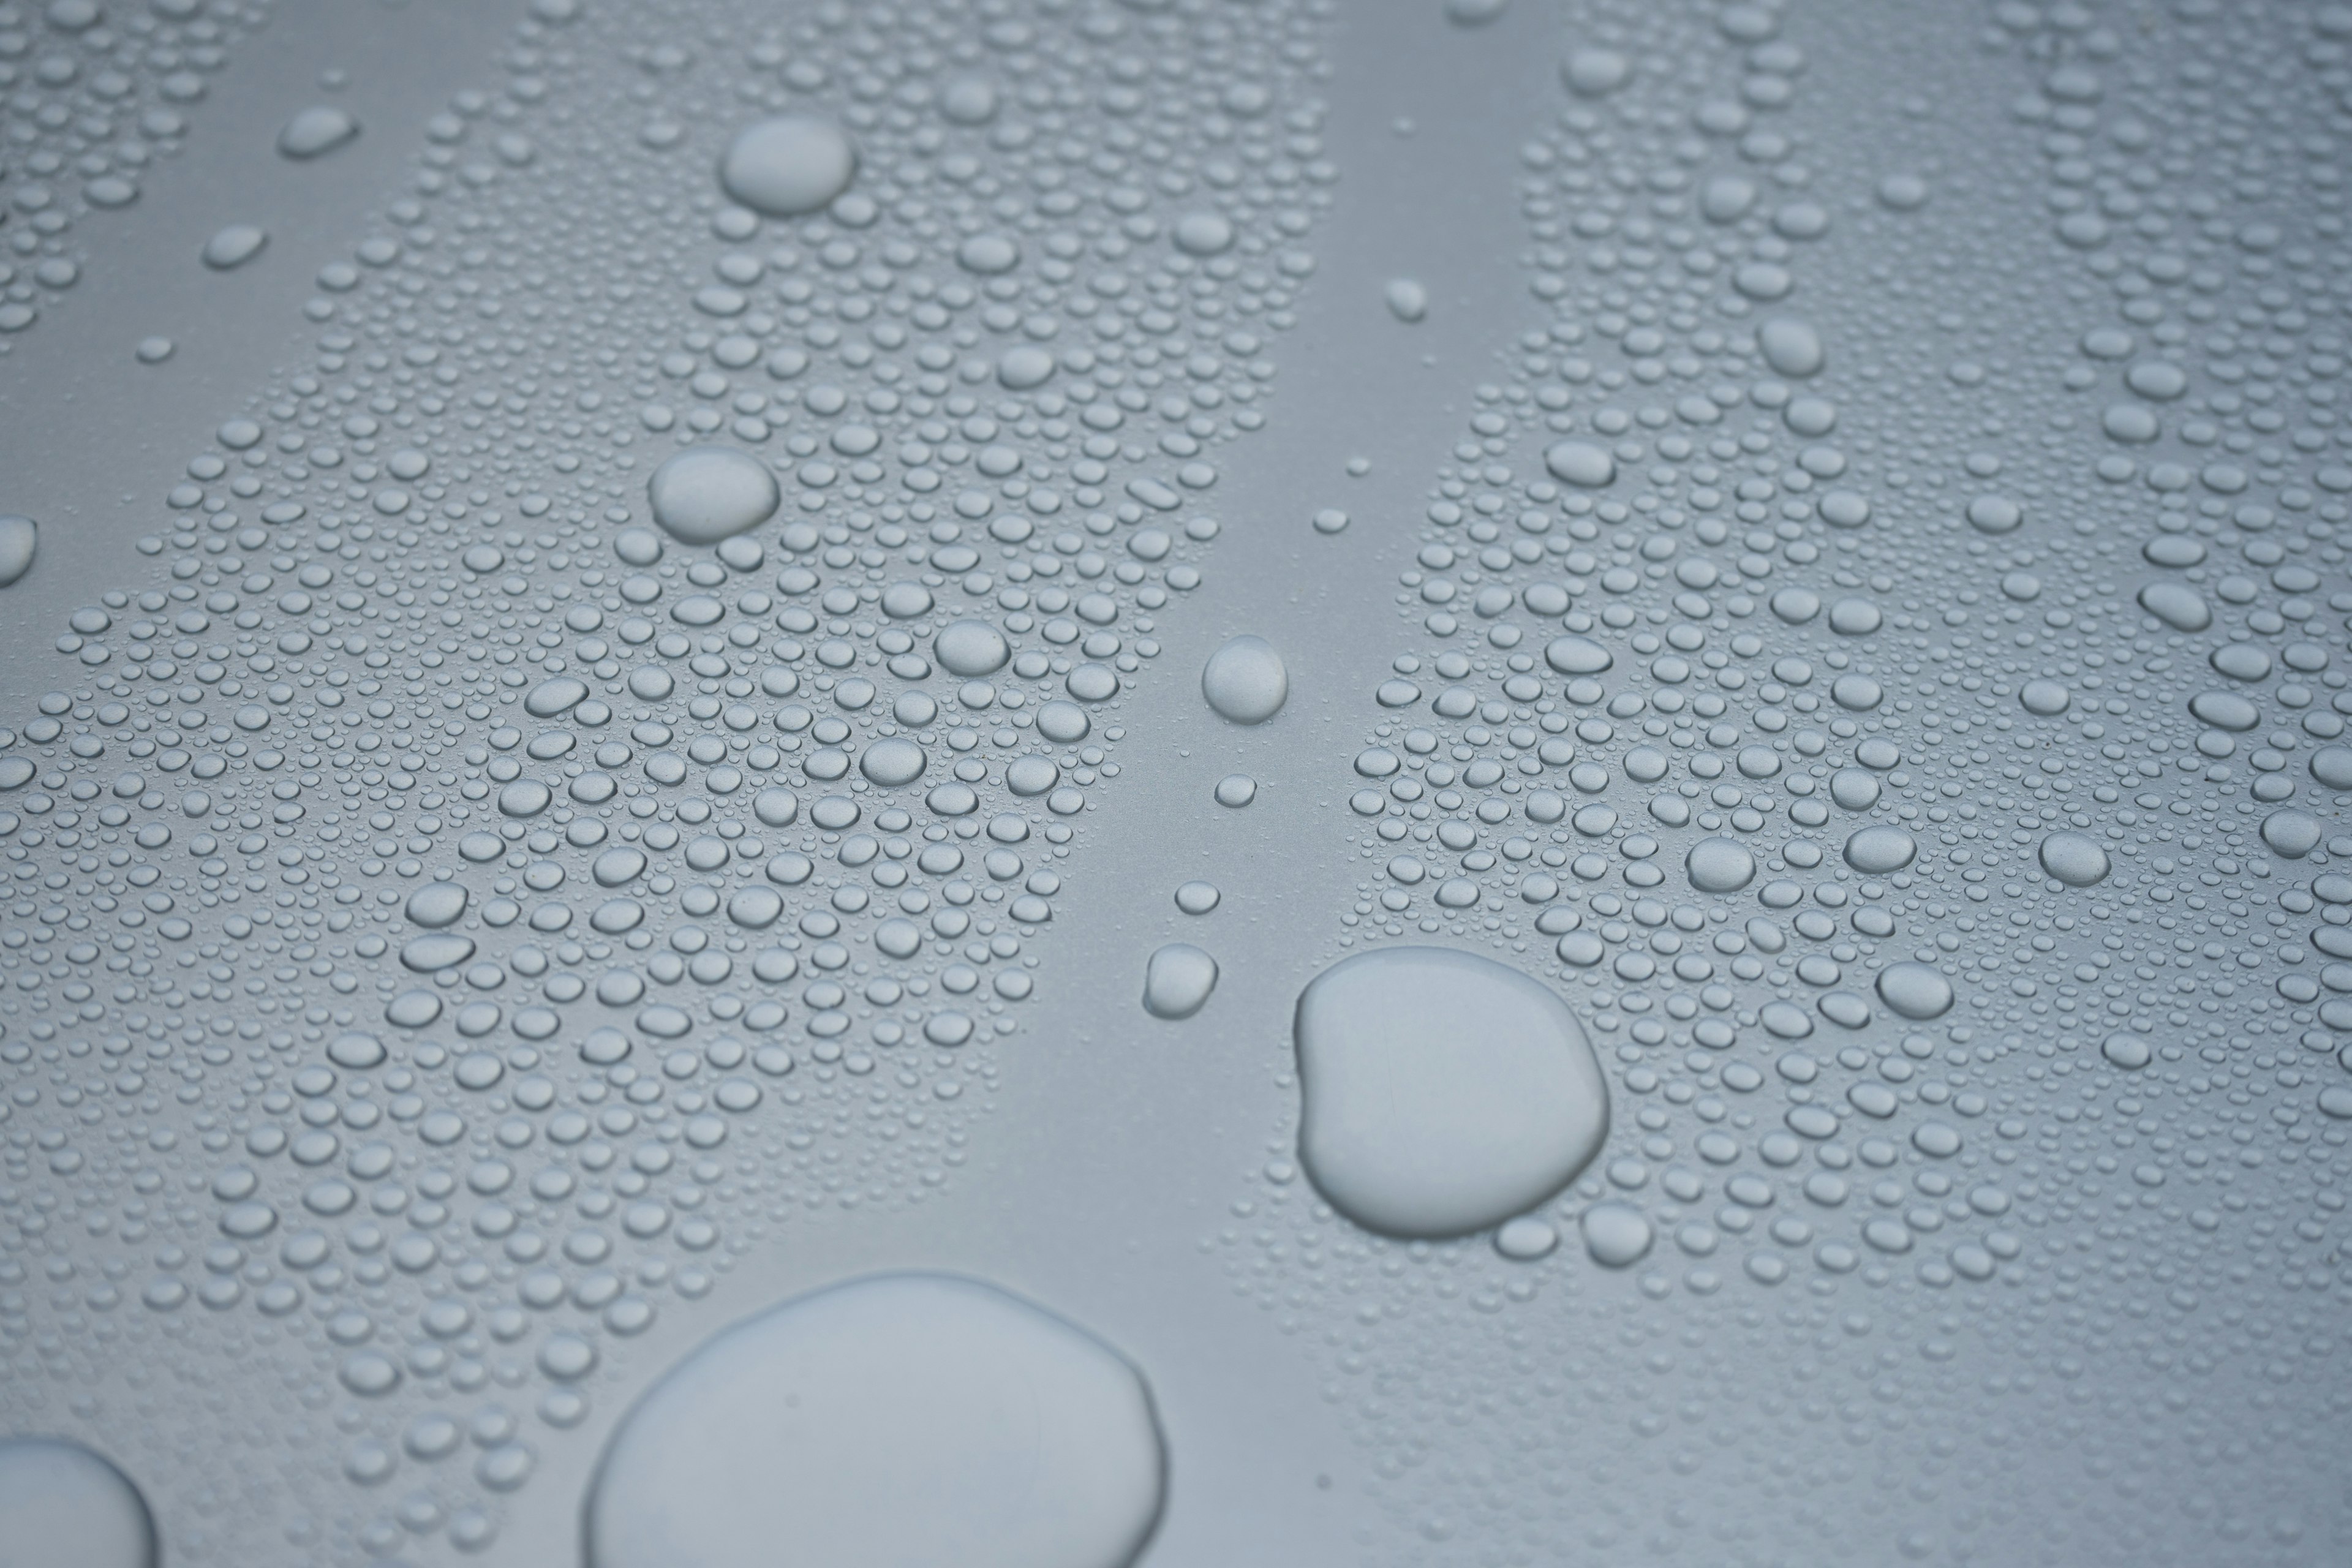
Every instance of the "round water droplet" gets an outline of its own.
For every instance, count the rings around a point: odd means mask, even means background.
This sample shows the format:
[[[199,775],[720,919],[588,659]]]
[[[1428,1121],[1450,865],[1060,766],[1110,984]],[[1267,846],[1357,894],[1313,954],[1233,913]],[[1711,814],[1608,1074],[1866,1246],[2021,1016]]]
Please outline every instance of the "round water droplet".
[[[1904,1017],[1920,1022],[1940,1016],[1952,1006],[1956,996],[1949,980],[1931,965],[1911,961],[1895,963],[1880,973],[1875,984],[1878,994],[1886,1005]]]
[[[1407,1237],[1450,1237],[1482,1230],[1540,1205],[1560,1190],[1599,1152],[1610,1120],[1606,1086],[1582,1028],[1558,995],[1516,970],[1471,953],[1427,947],[1396,947],[1351,956],[1322,972],[1298,998],[1294,1027],[1303,1102],[1300,1144],[1302,1165],[1332,1205],[1370,1229]]]
[[[831,1564],[955,1563],[958,1568],[1125,1568],[1140,1551],[1160,1515],[1164,1482],[1164,1451],[1149,1390],[1137,1368],[1087,1332],[987,1284],[940,1275],[901,1274],[858,1279],[786,1302],[719,1334],[663,1376],[621,1422],[591,1483],[584,1511],[586,1568],[751,1568],[775,1563],[783,1542],[793,1561]]]
[[[157,1539],[150,1510],[137,1487],[113,1464],[82,1445],[63,1438],[14,1437],[0,1440],[0,1562],[16,1568],[149,1568],[157,1559]]]
[[[1203,668],[1201,688],[1210,707],[1221,716],[1238,724],[1256,725],[1273,717],[1283,707],[1288,689],[1286,668],[1276,649],[1262,637],[1244,634],[1227,642],[1212,656]]]
[[[38,526],[32,519],[19,515],[0,515],[0,588],[9,587],[25,576],[33,564],[37,552]]]
[[[814,115],[788,114],[759,121],[738,133],[722,158],[719,176],[727,194],[746,206],[769,216],[796,216],[823,209],[846,190],[856,172],[856,151],[845,132],[835,122]]]
[[[281,130],[277,141],[277,150],[286,158],[301,161],[317,158],[354,140],[360,133],[360,122],[345,110],[334,105],[315,105],[298,111]]]
[[[1654,1227],[1640,1210],[1625,1203],[1612,1201],[1592,1205],[1583,1215],[1579,1225],[1590,1257],[1606,1268],[1620,1268],[1627,1267],[1646,1256],[1654,1241]]]
[[[975,619],[961,619],[948,624],[934,639],[934,653],[940,665],[954,676],[972,678],[990,674],[1003,667],[1010,658],[1010,648],[1002,633],[991,623]],[[1077,715],[1084,721],[1082,710]]]
[[[1256,781],[1248,774],[1234,773],[1220,779],[1213,793],[1218,805],[1236,810],[1249,805],[1255,799],[1257,789]]]
[[[2153,1058],[2153,1047],[2148,1040],[2139,1036],[2126,1032],[2116,1032],[2106,1037],[2101,1047],[2101,1052],[2105,1060],[2116,1067],[2127,1070],[2137,1070],[2146,1068]]]
[[[914,742],[903,737],[892,737],[878,741],[868,746],[859,759],[859,770],[867,780],[878,786],[888,788],[903,786],[919,779],[925,770],[927,759],[922,748]]]
[[[2352,790],[2352,747],[2326,746],[2314,752],[2308,765],[2312,778],[2324,787],[2333,790]]]
[[[781,503],[781,489],[774,473],[756,458],[730,447],[693,447],[674,454],[657,468],[648,482],[648,497],[656,521],[671,536],[688,545],[709,545],[748,531],[772,517]]]
[[[1861,829],[1849,837],[1843,849],[1847,865],[1867,876],[1887,875],[1911,864],[1916,854],[1916,842],[1908,831],[1888,825],[1876,825]]]
[[[1203,915],[1214,910],[1221,900],[1221,892],[1213,883],[1197,879],[1185,882],[1177,889],[1174,897],[1179,910],[1189,915]]]
[[[1421,321],[1427,314],[1429,301],[1426,288],[1415,279],[1400,278],[1390,280],[1385,289],[1386,301],[1391,311],[1399,321],[1410,323]]]
[[[1567,635],[1551,639],[1546,646],[1543,655],[1547,665],[1557,672],[1569,675],[1590,675],[1606,671],[1613,665],[1613,656],[1600,643],[1580,636]]]
[[[1718,837],[1704,839],[1693,845],[1685,857],[1685,871],[1692,887],[1698,891],[1717,894],[1733,892],[1748,885],[1756,872],[1755,857],[1745,846],[1733,839]]]
[[[1549,1255],[1558,1247],[1559,1237],[1556,1226],[1539,1216],[1522,1215],[1507,1221],[1496,1230],[1494,1245],[1500,1255],[1515,1261],[1534,1261]]]
[[[1190,1018],[1204,1005],[1215,987],[1219,969],[1212,954],[1188,943],[1169,943],[1156,950],[1148,960],[1143,994],[1143,1006],[1154,1016],[1171,1021]]]
[[[2043,870],[2054,879],[2074,888],[2089,887],[2105,879],[2111,865],[2107,852],[2095,840],[2083,833],[2063,830],[2047,835],[2038,849],[2038,859]]]
[[[2319,819],[2300,809],[2287,807],[2271,813],[2262,823],[2260,832],[2263,840],[2273,854],[2286,859],[2301,859],[2318,846],[2324,835],[2324,827]]]

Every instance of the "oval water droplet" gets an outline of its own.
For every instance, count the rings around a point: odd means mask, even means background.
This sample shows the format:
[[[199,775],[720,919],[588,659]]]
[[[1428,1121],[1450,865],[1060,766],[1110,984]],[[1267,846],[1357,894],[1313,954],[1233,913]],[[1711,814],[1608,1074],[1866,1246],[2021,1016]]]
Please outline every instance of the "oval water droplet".
[[[849,186],[856,172],[857,153],[847,134],[831,120],[806,114],[787,114],[759,121],[738,133],[722,157],[719,178],[727,194],[744,205],[769,216],[788,217],[812,213],[827,206]]]
[[[688,545],[711,545],[756,527],[773,515],[781,504],[781,489],[774,473],[758,459],[730,447],[692,447],[672,455],[657,468],[648,482],[648,498],[656,521],[673,537]]]
[[[1169,943],[1156,950],[1148,960],[1143,994],[1143,1006],[1154,1016],[1173,1021],[1189,1018],[1204,1006],[1215,986],[1220,971],[1213,956],[1199,947],[1185,943]]]
[[[2104,847],[2086,835],[2067,829],[2049,834],[2039,846],[2038,858],[2042,869],[2053,879],[2073,888],[2085,888],[2104,880],[2110,869],[2110,860]]]

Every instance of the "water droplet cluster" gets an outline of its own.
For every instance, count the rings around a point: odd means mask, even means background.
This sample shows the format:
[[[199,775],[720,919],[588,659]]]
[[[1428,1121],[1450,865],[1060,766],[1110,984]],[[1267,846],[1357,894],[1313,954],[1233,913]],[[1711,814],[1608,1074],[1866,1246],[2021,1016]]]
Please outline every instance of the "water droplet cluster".
[[[488,1549],[545,1446],[581,1424],[631,1339],[807,1209],[914,1203],[951,1177],[1026,999],[1090,792],[1116,774],[1126,695],[1160,653],[1156,619],[1201,582],[1222,444],[1255,428],[1332,171],[1319,160],[1316,24],[1302,7],[823,7],[537,5],[499,62],[498,85],[453,98],[373,232],[317,276],[314,357],[225,422],[155,511],[148,579],[72,612],[55,646],[61,683],[0,746],[0,836],[13,879],[1,926],[1,1346],[13,1388],[127,1366],[142,1384],[198,1345],[300,1387],[301,1432],[216,1433],[157,1472],[182,1496],[292,1446],[303,1481],[218,1518],[166,1520],[175,1553],[257,1557],[278,1540],[340,1559]],[[1171,966],[1171,1009],[1197,1010],[1215,975]],[[292,154],[345,133],[311,114],[286,128]],[[259,242],[224,229],[216,266]]]

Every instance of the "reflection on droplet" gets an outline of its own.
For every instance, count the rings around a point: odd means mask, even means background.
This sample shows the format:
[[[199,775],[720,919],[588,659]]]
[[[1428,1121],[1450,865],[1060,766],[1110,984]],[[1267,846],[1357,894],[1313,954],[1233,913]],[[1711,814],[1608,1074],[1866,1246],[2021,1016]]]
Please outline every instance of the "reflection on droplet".
[[[1309,1175],[1332,1205],[1368,1228],[1406,1237],[1450,1237],[1486,1228],[1541,1204],[1563,1187],[1598,1152],[1609,1126],[1608,1091],[1584,1032],[1566,1005],[1549,989],[1515,970],[1467,952],[1398,946],[1359,954],[1324,970],[1300,994],[1294,1024],[1302,1092],[1301,1159]]]
[[[1284,705],[1288,690],[1286,669],[1278,653],[1263,637],[1246,635],[1231,639],[1206,661],[1202,679],[1202,692],[1211,708],[1222,717],[1237,723],[1255,725],[1269,720]]]
[[[157,1559],[156,1534],[148,1506],[135,1485],[114,1465],[82,1445],[58,1437],[0,1438],[0,1563],[10,1568],[149,1568]]]
[[[760,121],[739,132],[721,160],[719,177],[726,193],[746,206],[771,216],[793,216],[819,211],[846,190],[856,171],[856,152],[845,132],[831,121],[812,115],[790,114]]]
[[[1160,1515],[1164,1482],[1163,1447],[1148,1387],[1136,1367],[1083,1330],[987,1284],[938,1274],[897,1274],[855,1280],[788,1301],[720,1333],[668,1372],[622,1421],[601,1461],[584,1506],[587,1568],[763,1568],[781,1560],[831,1564],[956,1564],[958,1568],[1122,1568],[1138,1555]]]
[[[1156,950],[1148,960],[1143,994],[1144,1008],[1154,1016],[1171,1020],[1189,1018],[1203,1007],[1215,987],[1219,969],[1213,956],[1201,948],[1186,943],[1169,943]]]

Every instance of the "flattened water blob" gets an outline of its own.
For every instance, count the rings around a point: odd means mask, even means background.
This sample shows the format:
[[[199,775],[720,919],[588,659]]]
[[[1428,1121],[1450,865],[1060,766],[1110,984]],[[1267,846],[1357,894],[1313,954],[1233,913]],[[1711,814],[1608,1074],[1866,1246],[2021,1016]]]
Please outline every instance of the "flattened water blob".
[[[1229,640],[1210,658],[1203,668],[1201,686],[1205,699],[1214,712],[1234,722],[1253,726],[1267,721],[1282,708],[1288,691],[1286,668],[1277,651],[1262,637],[1247,634]]]
[[[33,519],[20,515],[0,515],[0,588],[10,586],[22,578],[33,565],[37,552],[38,528]]]
[[[1408,1237],[1453,1237],[1493,1226],[1543,1204],[1567,1184],[1600,1150],[1610,1122],[1607,1087],[1582,1028],[1557,994],[1517,970],[1469,952],[1429,947],[1393,947],[1355,955],[1326,969],[1300,994],[1293,1025],[1302,1089],[1301,1163],[1318,1188],[1339,1210],[1366,1228]]]
[[[739,203],[766,216],[786,218],[824,209],[846,189],[856,173],[857,153],[846,133],[832,121],[814,115],[789,114],[761,121],[739,132],[722,158],[719,174],[723,189]]]
[[[156,1533],[148,1506],[136,1486],[110,1462],[82,1445],[59,1437],[0,1438],[0,1563],[8,1568],[150,1568],[157,1560]]]
[[[1162,945],[1148,960],[1143,994],[1143,1006],[1152,1016],[1172,1021],[1187,1019],[1201,1010],[1214,990],[1219,972],[1214,957],[1197,946],[1181,942]]]
[[[690,447],[664,460],[648,480],[648,496],[656,521],[673,537],[688,545],[710,545],[750,530],[772,517],[781,504],[781,489],[773,472],[759,460],[732,447]]]
[[[1139,1553],[1161,1510],[1166,1460],[1150,1391],[1138,1368],[1082,1329],[992,1286],[942,1274],[879,1274],[822,1289],[756,1315],[709,1341],[664,1375],[624,1418],[601,1460],[585,1501],[586,1568],[771,1568],[782,1562],[898,1568],[1124,1568]]]

